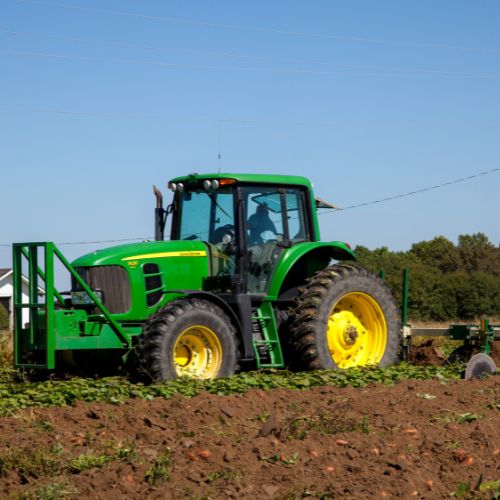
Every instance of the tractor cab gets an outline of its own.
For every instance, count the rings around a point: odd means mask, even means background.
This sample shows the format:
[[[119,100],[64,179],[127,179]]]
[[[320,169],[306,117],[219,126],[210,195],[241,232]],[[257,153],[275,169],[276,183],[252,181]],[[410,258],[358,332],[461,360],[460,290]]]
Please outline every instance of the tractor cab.
[[[206,280],[209,288],[240,286],[242,293],[263,294],[267,292],[270,280],[283,251],[299,243],[316,241],[319,237],[313,216],[312,193],[308,179],[290,176],[290,185],[276,182],[275,176],[256,175],[252,176],[233,176],[232,175],[206,176],[192,175],[172,180],[168,186],[174,193],[173,201],[166,213],[172,213],[171,240],[205,242],[210,256],[210,278]]]

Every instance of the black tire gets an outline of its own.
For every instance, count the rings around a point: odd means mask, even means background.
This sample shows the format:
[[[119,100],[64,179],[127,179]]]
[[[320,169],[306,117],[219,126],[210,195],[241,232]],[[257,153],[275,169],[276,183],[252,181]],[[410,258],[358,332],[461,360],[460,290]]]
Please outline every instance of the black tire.
[[[174,349],[188,349],[182,344],[179,348],[178,341],[190,332],[195,336],[199,335],[203,330],[210,333],[216,340],[218,355],[217,366],[211,368],[204,374],[193,374],[197,378],[217,378],[229,376],[236,372],[238,359],[238,345],[237,332],[230,319],[221,308],[206,300],[188,298],[173,301],[153,314],[145,323],[135,351],[139,371],[142,376],[154,381],[172,380],[187,373],[179,372],[179,366],[174,361]]]
[[[300,290],[291,313],[289,333],[291,350],[294,354],[293,361],[297,368],[307,370],[330,369],[344,368],[369,364],[385,366],[397,363],[401,345],[401,325],[399,313],[389,288],[379,277],[358,266],[345,264],[330,266],[316,273]],[[350,325],[343,330],[342,339],[346,346],[341,355],[342,363],[336,363],[334,356],[330,351],[327,333],[328,329],[328,320],[331,314],[344,311],[348,314],[356,311],[356,300],[366,308],[372,307],[376,313],[370,313],[377,325],[385,324],[385,337],[374,333],[366,326],[367,320],[361,321],[363,315],[359,314],[359,323],[343,323]],[[370,350],[370,345],[365,342],[378,342],[373,355],[374,362],[365,362],[367,358],[363,358],[363,349]],[[351,346],[360,354],[350,355]],[[344,308],[349,303],[354,303],[354,309]],[[378,335],[380,340],[373,340],[373,335]],[[363,348],[355,347],[364,343]]]

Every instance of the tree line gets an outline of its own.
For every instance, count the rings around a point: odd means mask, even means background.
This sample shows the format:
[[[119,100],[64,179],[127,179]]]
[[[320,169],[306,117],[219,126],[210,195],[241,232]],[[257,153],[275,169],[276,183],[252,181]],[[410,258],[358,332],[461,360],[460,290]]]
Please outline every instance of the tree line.
[[[402,277],[404,268],[409,269],[409,289],[408,316],[414,320],[429,320],[442,321],[462,319],[469,320],[485,317],[500,317],[500,246],[495,246],[483,232],[470,235],[460,235],[456,244],[441,235],[431,240],[416,243],[407,251],[391,251],[386,247],[370,250],[362,245],[355,248],[359,264],[376,273],[383,271],[385,280],[392,290],[398,304],[402,305]]]

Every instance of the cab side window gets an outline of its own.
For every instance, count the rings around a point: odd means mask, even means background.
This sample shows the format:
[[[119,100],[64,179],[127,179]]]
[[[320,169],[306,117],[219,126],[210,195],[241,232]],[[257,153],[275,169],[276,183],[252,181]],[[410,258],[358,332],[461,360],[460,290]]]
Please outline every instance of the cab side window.
[[[307,221],[305,215],[305,193],[303,190],[295,189],[286,189],[286,208],[289,234],[289,238],[292,243],[297,243],[303,241],[310,241],[310,233],[307,225]]]
[[[268,189],[262,188],[249,193],[246,206],[247,210],[246,218],[247,240],[249,246],[260,244],[275,240],[283,241],[284,235],[284,225],[281,201],[281,195],[274,189]]]

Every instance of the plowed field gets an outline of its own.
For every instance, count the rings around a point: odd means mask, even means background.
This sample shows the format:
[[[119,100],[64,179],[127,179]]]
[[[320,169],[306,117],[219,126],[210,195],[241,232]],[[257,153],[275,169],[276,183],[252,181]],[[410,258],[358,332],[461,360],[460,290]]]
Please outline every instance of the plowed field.
[[[500,479],[500,437],[499,433],[500,381],[497,376],[485,381],[403,381],[394,386],[374,385],[363,388],[318,387],[310,390],[254,390],[242,395],[220,396],[205,393],[193,398],[175,396],[171,399],[131,400],[122,405],[76,403],[74,407],[25,410],[13,417],[0,419],[0,496],[7,498],[269,498],[361,498],[384,497],[415,498],[445,498],[452,492],[474,490],[477,498],[492,498],[499,487],[491,482]]]
[[[5,416],[0,419],[0,498],[48,499],[65,498],[284,499],[319,498],[446,498],[453,494],[459,498],[500,498],[500,377],[471,381],[446,379],[439,372],[434,380],[401,380],[386,372],[374,371],[371,380],[383,373],[387,384],[399,379],[393,386],[375,382],[361,387],[333,387],[340,381],[325,373],[318,387],[307,388],[308,379],[296,374],[303,390],[277,388],[268,390],[250,389],[240,394],[218,395],[217,385],[207,386],[209,391],[182,392],[194,398],[172,393],[162,393],[163,397],[153,397],[148,388],[127,386],[127,392],[119,393],[125,381],[95,382],[82,380],[26,384],[15,382],[7,377],[0,387],[1,411]],[[423,344],[415,358],[419,363],[442,362],[442,354],[431,345]],[[277,380],[278,375],[269,374],[259,380]],[[419,377],[418,373],[406,368],[411,377]],[[50,398],[53,390],[58,396],[54,403]],[[356,378],[339,385],[356,384]],[[493,357],[499,363],[498,346]],[[13,403],[27,406],[20,410]],[[65,406],[43,408],[37,406]]]

